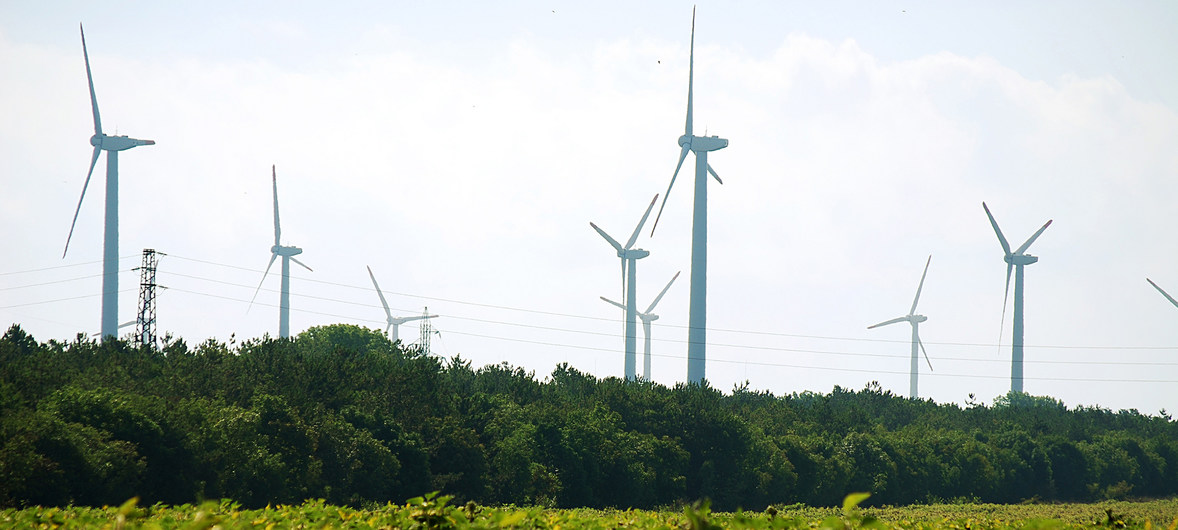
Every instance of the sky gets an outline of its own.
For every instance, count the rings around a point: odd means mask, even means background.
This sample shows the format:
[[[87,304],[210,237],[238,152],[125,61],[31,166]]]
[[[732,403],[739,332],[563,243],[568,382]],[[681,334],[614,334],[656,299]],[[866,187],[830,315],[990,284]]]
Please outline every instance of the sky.
[[[291,333],[338,322],[384,329],[385,316],[364,267],[371,266],[396,316],[434,313],[431,352],[482,366],[506,362],[546,378],[560,362],[600,377],[622,376],[622,314],[598,298],[622,296],[617,254],[589,223],[624,241],[656,194],[666,194],[684,125],[693,4],[682,2],[287,2],[115,3],[15,1],[0,3],[0,323],[18,324],[41,342],[97,332],[100,324],[104,162],[97,165],[66,257],[61,255],[90,161],[93,127],[78,24],[84,24],[104,131],[158,142],[120,154],[120,323],[135,318],[142,249],[159,250],[157,326],[192,345],[278,335],[279,265],[263,280],[273,241],[271,166],[276,166],[283,243],[305,249],[291,275]],[[907,314],[927,259],[932,256],[917,312],[928,317],[919,330],[933,369],[921,362],[920,395],[942,403],[990,402],[1010,389],[1011,306],[1003,307],[1006,263],[981,203],[985,201],[1014,248],[1050,219],[1054,222],[1028,250],[1041,261],[1026,268],[1025,391],[1069,405],[1178,412],[1178,310],[1145,281],[1147,277],[1178,296],[1178,68],[1178,5],[1164,2],[707,2],[698,3],[695,24],[695,131],[731,142],[708,159],[725,183],[709,182],[708,381],[725,392],[742,383],[777,395],[862,388],[872,381],[899,395],[909,392],[910,327],[904,323],[868,330],[867,326]],[[637,265],[638,307],[643,309],[677,271],[683,272],[654,311],[652,380],[669,386],[685,380],[692,191],[687,171],[679,175],[653,237],[648,224],[635,245],[652,253]],[[418,340],[416,321],[400,328],[406,343]]]

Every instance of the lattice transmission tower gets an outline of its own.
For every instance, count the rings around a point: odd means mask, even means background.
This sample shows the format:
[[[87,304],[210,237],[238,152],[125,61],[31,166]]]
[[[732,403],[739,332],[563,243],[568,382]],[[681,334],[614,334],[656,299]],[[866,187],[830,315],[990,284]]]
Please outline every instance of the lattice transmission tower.
[[[426,307],[423,312],[423,317],[421,321],[419,345],[421,349],[422,354],[429,355],[430,351],[430,337],[433,332],[429,316],[428,307]]]
[[[141,273],[141,277],[135,339],[138,344],[156,346],[156,303],[157,289],[156,277],[158,257],[166,254],[157,252],[153,249],[144,249],[142,266],[137,268]]]

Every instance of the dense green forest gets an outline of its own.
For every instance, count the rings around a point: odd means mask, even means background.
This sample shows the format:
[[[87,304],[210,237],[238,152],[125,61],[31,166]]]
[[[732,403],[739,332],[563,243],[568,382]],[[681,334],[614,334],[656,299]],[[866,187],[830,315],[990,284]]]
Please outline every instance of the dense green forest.
[[[1167,417],[1089,407],[1070,410],[1052,398],[1013,394],[965,407],[900,397],[872,385],[858,391],[835,387],[829,395],[806,392],[780,396],[741,387],[725,392],[702,385],[663,385],[592,377],[563,364],[542,377],[505,364],[476,368],[460,358],[442,359],[394,344],[379,332],[344,324],[313,328],[292,339],[263,338],[232,345],[209,340],[195,347],[173,339],[157,350],[119,341],[38,342],[14,324],[0,340],[0,506],[119,504],[136,495],[145,503],[175,504],[228,497],[248,508],[320,498],[336,505],[397,502],[438,489],[462,502],[570,507],[658,507],[708,497],[716,510],[761,509],[770,504],[838,505],[849,491],[870,491],[873,506],[943,501],[1013,502],[1171,496],[1178,493],[1178,423]]]

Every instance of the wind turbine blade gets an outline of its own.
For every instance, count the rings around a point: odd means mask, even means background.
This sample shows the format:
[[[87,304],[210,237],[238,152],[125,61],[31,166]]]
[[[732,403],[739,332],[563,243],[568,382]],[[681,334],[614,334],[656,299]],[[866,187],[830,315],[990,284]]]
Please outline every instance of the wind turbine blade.
[[[401,317],[398,323],[401,324],[408,322],[425,319],[431,317],[425,316],[411,316],[407,317]]]
[[[909,312],[909,316],[914,314],[917,306],[929,265],[931,262],[931,254],[926,262],[926,266],[920,282],[911,308]]]
[[[900,322],[903,322],[908,320],[907,316],[901,317],[896,318],[873,325],[870,326],[866,329],[873,329],[879,327],[888,325]]]
[[[715,171],[710,164],[707,164],[706,168],[709,173],[713,176],[718,183],[722,185],[724,183]]]
[[[1052,220],[1050,220],[1044,225],[1035,233],[1021,246],[1015,251],[1015,254],[1021,254],[1028,249],[1031,244],[1044,232],[1047,227],[1051,225]]]
[[[621,244],[614,239],[592,222],[590,222],[591,227],[605,239],[609,242],[609,244],[615,248],[617,252],[622,253],[624,249]]]
[[[666,293],[677,278],[681,271],[677,271],[672,278],[664,288],[652,302],[649,306],[643,313],[650,313],[661,299]]]
[[[1005,311],[1009,295],[1009,287],[1013,264],[1008,263],[1008,266],[1006,278],[1006,286],[1004,292],[1004,300],[1001,320],[1000,321],[1000,330],[998,343],[999,347],[999,352],[1001,352],[1002,343],[1002,335],[1005,317]]]
[[[692,103],[693,97],[693,75],[694,53],[694,35],[695,13],[695,7],[693,6],[692,26],[689,57],[689,86],[687,102],[687,106],[685,130],[685,135],[690,139],[693,135]]]
[[[648,218],[658,198],[658,194],[656,194],[633,232],[624,249],[630,249],[635,243],[645,222]]]
[[[366,266],[375,289],[377,292],[387,317],[392,320],[392,315],[390,309],[384,296],[378,285],[374,275],[370,267]],[[386,329],[386,335],[388,330]]]
[[[1178,302],[1165,291],[1155,283],[1147,277],[1147,281],[1156,289],[1167,299],[1178,308]]]
[[[924,356],[929,367],[930,371],[934,371],[930,361],[922,341],[921,341],[918,336],[917,341],[919,346],[921,350],[924,354]]]
[[[79,24],[84,53],[84,56],[92,104],[93,115],[96,135],[102,135],[100,116],[93,83],[90,65],[88,58],[88,53],[84,37],[84,30],[81,24]]]
[[[274,203],[274,217],[275,239],[275,246],[280,245],[280,228],[279,211],[276,178],[276,168],[273,164],[272,167],[273,195]]]
[[[685,159],[690,149],[690,145],[684,145],[681,150],[681,153],[675,170],[661,205],[655,221],[652,227],[651,236],[653,236],[662,212],[669,197],[670,192],[673,187],[675,181]]]
[[[72,232],[74,231],[76,224],[76,220],[80,212],[80,208],[82,204],[84,197],[86,191],[98,158],[100,154],[100,147],[95,146],[91,163],[78,204],[71,226],[63,252],[62,258],[64,259],[68,250],[69,243],[72,238]]]
[[[278,253],[272,253],[272,256],[264,273],[263,277],[258,286],[250,302],[250,306],[251,308],[261,287],[271,268],[278,256]],[[248,313],[249,308],[247,308]]]
[[[620,309],[625,310],[626,306],[624,305],[602,296],[601,295],[600,299]]]
[[[137,320],[132,320],[118,325],[116,329],[121,329],[137,323]],[[101,336],[101,332],[97,332],[90,335],[92,337],[97,337]]]
[[[621,258],[621,298],[626,301],[626,283],[627,285],[626,267],[627,263],[625,258]]]
[[[314,272],[311,268],[300,261],[293,257],[290,257],[291,261],[303,267],[309,271]]]
[[[1006,239],[1002,233],[997,223],[985,203],[983,202],[983,207],[996,233],[1002,247],[1004,251],[1005,255],[1011,255],[1010,247]]]

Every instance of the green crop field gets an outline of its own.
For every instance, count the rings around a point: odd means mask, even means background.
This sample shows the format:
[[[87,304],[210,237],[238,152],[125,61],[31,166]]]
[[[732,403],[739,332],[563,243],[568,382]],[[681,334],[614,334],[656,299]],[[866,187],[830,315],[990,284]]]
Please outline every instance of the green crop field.
[[[403,504],[361,509],[333,506],[317,500],[297,505],[268,506],[261,509],[243,509],[228,500],[194,505],[139,507],[135,498],[118,507],[88,508],[84,507],[8,509],[0,513],[0,526],[18,528],[180,528],[187,529],[232,528],[545,528],[549,529],[660,528],[706,529],[710,528],[789,529],[995,529],[1018,528],[1052,529],[1075,528],[1154,528],[1174,530],[1178,527],[1178,499],[1137,502],[1122,501],[1090,504],[1042,504],[998,505],[992,504],[928,505],[858,509],[856,505],[867,497],[866,493],[848,496],[842,509],[797,506],[773,507],[763,512],[712,513],[706,505],[696,505],[679,511],[554,509],[505,507],[483,507],[470,503],[461,506],[451,505],[449,496],[432,496],[414,498]]]

